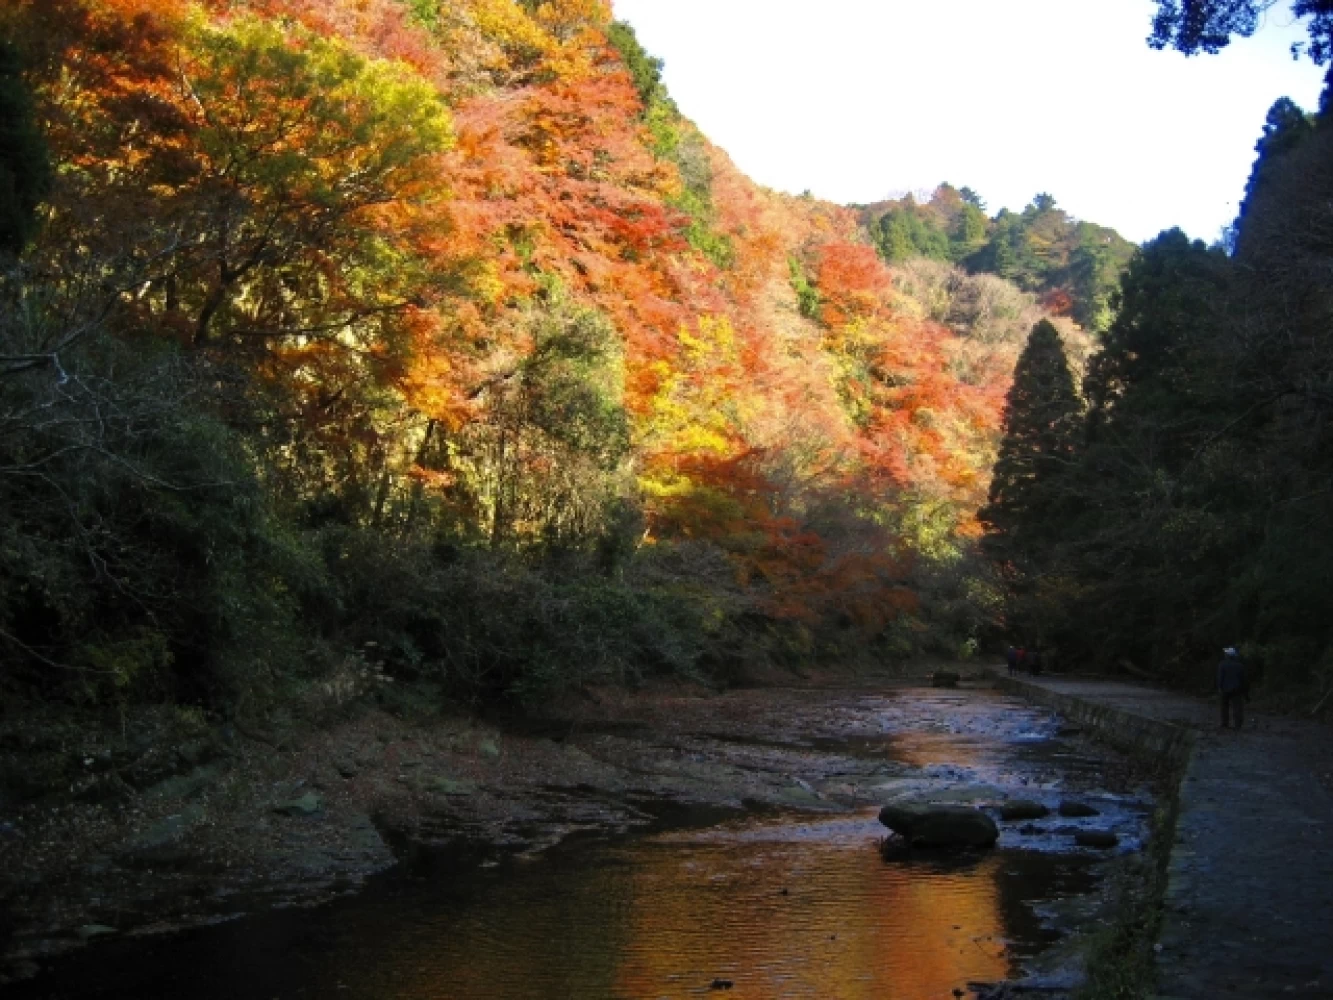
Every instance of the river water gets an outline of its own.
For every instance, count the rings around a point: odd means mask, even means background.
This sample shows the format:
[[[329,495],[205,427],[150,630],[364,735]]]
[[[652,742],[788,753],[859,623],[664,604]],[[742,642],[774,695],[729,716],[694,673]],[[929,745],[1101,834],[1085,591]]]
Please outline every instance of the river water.
[[[424,856],[374,881],[365,892],[316,909],[271,912],[173,936],[110,941],[56,966],[55,972],[14,991],[14,997],[223,1000],[309,997],[366,1000],[586,1000],[706,996],[925,1000],[1019,974],[1057,935],[1039,916],[1047,904],[1093,891],[1102,855],[1073,848],[1068,821],[1052,818],[1026,828],[1005,823],[997,850],[972,855],[880,854],[876,843],[886,833],[870,808],[818,814],[792,812],[730,813],[674,811],[653,830],[627,836],[569,842],[531,857]],[[944,794],[967,802],[1023,795],[1053,803],[1072,786],[1102,811],[1085,825],[1117,829],[1125,851],[1141,845],[1149,805],[1144,795],[1117,795],[1096,786],[1103,758],[1079,740],[1060,737],[1058,720],[1002,699],[917,693],[884,700],[882,734],[819,740],[817,751],[850,759],[884,758],[894,771],[881,795]]]

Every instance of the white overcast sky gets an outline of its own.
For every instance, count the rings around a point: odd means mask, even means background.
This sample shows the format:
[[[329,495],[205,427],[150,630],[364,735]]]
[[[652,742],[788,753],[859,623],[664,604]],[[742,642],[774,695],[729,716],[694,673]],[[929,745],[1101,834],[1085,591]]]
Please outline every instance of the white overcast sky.
[[[1234,217],[1267,110],[1276,98],[1287,95],[1309,111],[1316,107],[1324,73],[1308,61],[1292,62],[1288,47],[1306,35],[1289,17],[1285,0],[1253,39],[1236,41],[1220,55],[1192,57],[1150,50],[1145,42],[1155,3],[1143,0],[614,0],[616,16],[633,24],[647,51],[665,60],[665,80],[680,107],[756,181],[770,187],[844,203],[867,202],[911,190],[929,190],[942,180],[977,190],[993,213],[1003,206],[1019,211],[1039,191],[1049,192],[1074,216],[1114,227],[1130,240],[1143,241],[1174,225],[1210,242]]]

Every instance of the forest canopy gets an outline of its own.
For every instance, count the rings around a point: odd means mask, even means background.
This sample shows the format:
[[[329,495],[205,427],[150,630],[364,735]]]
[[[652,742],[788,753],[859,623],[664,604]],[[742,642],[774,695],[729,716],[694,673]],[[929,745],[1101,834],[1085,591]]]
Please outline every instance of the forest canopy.
[[[102,704],[167,697],[249,712],[339,676],[362,688],[392,677],[465,699],[514,698],[667,670],[721,681],[748,666],[975,649],[996,608],[975,541],[1012,365],[1029,322],[1047,313],[1033,292],[962,276],[943,296],[938,274],[890,270],[849,209],[758,189],[679,112],[661,80],[661,66],[600,0],[262,0],[241,5],[137,0],[3,0],[0,99],[10,111],[1,164],[6,257],[0,282],[0,632],[6,688]]]
[[[1290,101],[1270,113],[1231,254],[1168,233],[1139,252],[1110,229],[1069,216],[1049,193],[991,217],[976,192],[943,184],[930,196],[852,209],[759,188],[679,112],[655,60],[602,0],[0,0],[0,571],[0,688],[105,707],[173,698],[233,714],[411,686],[434,699],[515,700],[668,672],[721,684],[755,667],[969,655],[1019,628],[1059,646],[1066,661],[1128,661],[1178,675],[1237,627],[1270,664],[1306,684],[1329,656],[1325,634],[1323,550],[1301,542],[1326,514],[1324,235],[1327,130]],[[1248,30],[1243,19],[1206,24],[1200,39]]]
[[[1008,623],[1073,660],[1127,669],[1180,682],[1202,682],[1224,646],[1236,646],[1275,689],[1326,691],[1333,682],[1328,525],[1332,475],[1328,434],[1333,316],[1326,273],[1333,251],[1328,207],[1333,189],[1333,136],[1325,116],[1310,116],[1284,97],[1269,112],[1230,247],[1209,247],[1173,229],[1145,245],[1122,279],[1119,311],[1088,366],[1080,406],[1072,410],[1064,381],[1049,378],[1019,399],[1011,395],[990,504],[983,513],[989,550],[1005,580]],[[1049,336],[1043,338],[1049,371],[1059,367]],[[1052,457],[1018,466],[1015,458],[1034,453]],[[1035,330],[1025,361],[1039,342]],[[1014,389],[1024,383],[1022,361]]]

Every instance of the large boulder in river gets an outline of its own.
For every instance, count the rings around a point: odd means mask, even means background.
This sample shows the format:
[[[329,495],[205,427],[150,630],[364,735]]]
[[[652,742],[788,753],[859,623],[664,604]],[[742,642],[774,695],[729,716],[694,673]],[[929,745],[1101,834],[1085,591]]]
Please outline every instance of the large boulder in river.
[[[1081,818],[1099,815],[1099,810],[1081,801],[1065,799],[1059,803],[1058,811],[1060,816],[1071,818]]]
[[[932,677],[932,686],[936,688],[957,688],[962,676],[955,672],[949,671],[936,671]]]
[[[880,810],[879,821],[914,847],[992,847],[998,838],[998,828],[990,816],[978,809],[959,806],[905,805],[886,805]]]

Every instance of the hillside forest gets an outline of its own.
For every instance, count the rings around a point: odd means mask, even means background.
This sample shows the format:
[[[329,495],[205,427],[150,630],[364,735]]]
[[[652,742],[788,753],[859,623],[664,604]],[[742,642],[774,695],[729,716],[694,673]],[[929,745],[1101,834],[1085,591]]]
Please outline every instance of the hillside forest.
[[[0,0],[0,687],[6,695],[101,707],[177,701],[240,717],[378,697],[531,704],[555,693],[670,674],[724,685],[752,668],[967,657],[1015,635],[1051,648],[1055,665],[1106,664],[1183,680],[1224,641],[1237,643],[1277,681],[1303,690],[1333,679],[1325,521],[1330,508],[1329,141],[1322,119],[1284,101],[1272,109],[1231,244],[1209,247],[1171,231],[1140,249],[1039,194],[1024,212],[989,215],[976,192],[944,183],[930,195],[849,208],[759,188],[679,112],[653,59],[603,0]]]

